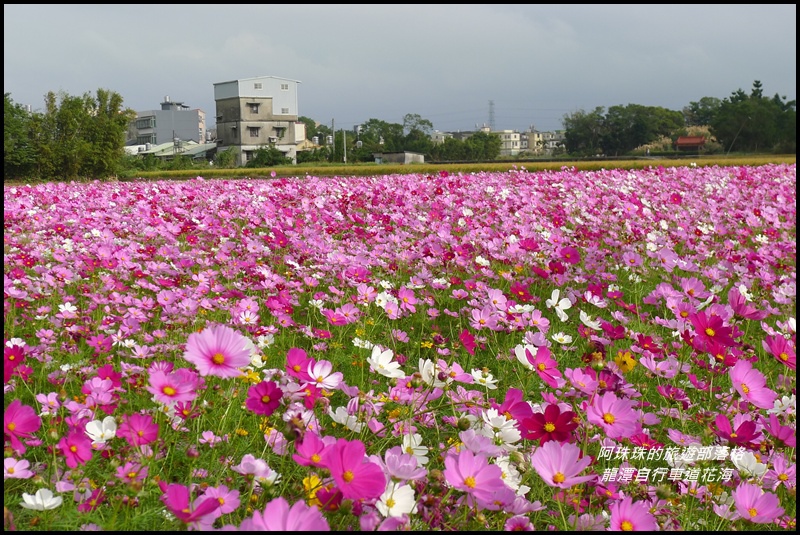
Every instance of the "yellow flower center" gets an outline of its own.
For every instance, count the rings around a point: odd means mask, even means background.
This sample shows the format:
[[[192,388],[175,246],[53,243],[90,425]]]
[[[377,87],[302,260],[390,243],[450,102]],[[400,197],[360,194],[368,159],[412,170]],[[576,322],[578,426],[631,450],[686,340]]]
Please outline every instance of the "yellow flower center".
[[[225,362],[225,358],[223,354],[219,353],[217,353],[213,355],[212,359],[211,359],[214,364],[219,365],[223,364]]]
[[[15,470],[13,466],[6,469],[9,474],[14,474],[15,472]]]
[[[613,414],[609,413],[605,413],[603,416],[603,420],[608,424],[613,424],[615,421],[615,417]]]
[[[750,390],[748,386],[747,385],[743,383],[741,386],[743,393],[748,394]]]
[[[547,422],[544,426],[544,430],[549,433],[553,432],[556,428],[556,427],[553,423],[549,422]]]
[[[757,516],[758,514],[758,512],[756,508],[750,508],[748,511],[749,514],[751,518]]]
[[[127,473],[127,477],[130,479],[134,479],[137,475],[137,472],[135,471],[131,471]]]
[[[390,498],[386,500],[386,504],[388,508],[392,508],[397,503],[391,498]]]
[[[783,473],[778,475],[778,480],[783,481],[787,481],[788,479],[788,475]]]
[[[261,401],[266,404],[270,402],[270,398],[269,395],[265,395],[261,397]]]
[[[543,363],[539,363],[537,366],[540,371],[544,371],[546,369],[546,365]]]
[[[77,446],[73,445],[72,444],[69,448],[69,450],[73,453],[75,453],[77,450],[78,449]]]
[[[354,474],[350,471],[345,471],[342,477],[345,482],[350,483],[354,478]]]
[[[711,328],[709,327],[705,329],[705,333],[710,337],[716,336],[715,335],[715,331]]]
[[[788,361],[789,358],[787,353],[783,352],[779,355],[779,359],[783,361]]]
[[[169,386],[165,386],[162,390],[163,393],[169,396],[172,396],[176,394],[176,390],[173,387]]]
[[[623,521],[620,525],[621,530],[624,531],[633,531],[634,529],[633,524],[629,521],[625,520],[627,521]]]
[[[470,476],[468,476],[464,481],[466,486],[470,488],[475,488],[476,484],[474,477]]]
[[[558,473],[554,474],[552,479],[554,483],[559,484],[564,482],[566,478],[564,474],[560,472],[556,472]]]
[[[315,463],[319,463],[321,459],[320,455],[316,453],[314,453],[313,455],[312,453],[311,460]]]
[[[16,426],[17,425],[13,422],[12,422],[8,424],[7,429],[12,432],[15,430]]]

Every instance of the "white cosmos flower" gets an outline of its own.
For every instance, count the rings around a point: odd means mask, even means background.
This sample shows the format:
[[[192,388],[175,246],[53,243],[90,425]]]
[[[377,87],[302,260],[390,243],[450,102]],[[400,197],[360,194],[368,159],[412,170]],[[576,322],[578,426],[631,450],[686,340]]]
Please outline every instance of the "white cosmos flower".
[[[497,389],[497,379],[495,379],[491,373],[482,371],[481,369],[474,369],[470,372],[476,384],[480,384],[487,388],[492,390]]]
[[[564,310],[571,308],[572,304],[568,298],[560,298],[560,289],[553,289],[550,299],[546,300],[546,306],[554,309],[558,317],[562,321],[567,321],[568,317]]]
[[[117,424],[113,416],[106,416],[102,421],[98,420],[91,421],[86,424],[85,431],[86,435],[91,439],[93,445],[103,444],[116,436]]]
[[[601,324],[598,319],[594,319],[583,311],[581,309],[579,316],[582,323],[587,327],[596,331],[601,331]]]
[[[23,508],[41,511],[54,509],[58,507],[62,504],[63,498],[59,496],[54,496],[52,491],[45,488],[41,488],[33,495],[24,492],[22,495],[24,501],[20,504]]]
[[[526,353],[526,348],[534,358],[538,350],[537,347],[529,344],[519,344],[514,348],[514,352],[517,359],[524,366],[530,370],[533,370],[534,366],[528,359]]]
[[[334,421],[359,434],[363,428],[364,424],[358,421],[356,416],[348,414],[347,408],[342,406],[337,408],[335,412],[329,407],[328,409],[328,413]]]
[[[411,434],[404,434],[403,439],[402,448],[403,452],[415,457],[419,466],[423,466],[427,464],[429,460],[427,456],[429,449],[422,444],[422,436],[416,433]]]
[[[400,364],[393,360],[393,353],[391,349],[387,349],[382,352],[380,347],[376,345],[372,349],[371,357],[367,358],[367,362],[370,366],[371,370],[384,376],[390,378],[395,378],[404,377],[405,373],[400,368]]]
[[[519,447],[512,444],[522,439],[521,433],[516,426],[516,422],[513,419],[509,420],[495,409],[488,409],[481,414],[483,422],[483,426],[477,431],[482,435],[492,439],[494,444],[502,447],[508,451],[516,450]]]
[[[751,477],[758,478],[762,477],[767,471],[767,465],[759,462],[755,455],[751,452],[746,452],[740,456],[732,456],[731,460],[736,467],[739,473],[743,478],[747,478]]]
[[[406,514],[412,514],[417,512],[417,506],[414,493],[414,489],[408,484],[401,484],[397,482],[390,481],[386,489],[375,506],[384,517],[400,517]]]
[[[560,332],[553,335],[552,339],[558,343],[564,345],[570,344],[573,340],[573,337],[562,332]]]

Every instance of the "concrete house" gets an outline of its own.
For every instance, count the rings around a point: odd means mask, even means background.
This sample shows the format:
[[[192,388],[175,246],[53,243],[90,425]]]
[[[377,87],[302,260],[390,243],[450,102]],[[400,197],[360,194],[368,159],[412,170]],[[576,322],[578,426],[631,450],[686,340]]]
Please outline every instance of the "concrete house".
[[[305,124],[299,121],[298,100],[298,89],[300,81],[272,76],[261,76],[216,83],[214,85],[214,95],[216,111],[217,153],[233,149],[237,166],[242,166],[255,156],[256,150],[266,147],[275,147],[296,163],[296,155],[298,148],[306,138]]]
[[[192,109],[182,102],[172,101],[169,96],[165,96],[160,110],[152,110],[138,111],[136,118],[129,127],[126,143],[128,145],[157,145],[178,140],[184,142],[192,141],[198,143],[206,143],[206,116],[204,111],[199,109]]]

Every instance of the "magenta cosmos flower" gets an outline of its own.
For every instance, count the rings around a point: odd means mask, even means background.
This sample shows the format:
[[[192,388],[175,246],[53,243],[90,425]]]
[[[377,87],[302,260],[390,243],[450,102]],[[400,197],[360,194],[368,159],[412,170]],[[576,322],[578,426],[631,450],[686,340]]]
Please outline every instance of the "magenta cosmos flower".
[[[536,449],[531,458],[531,464],[547,485],[567,489],[578,484],[595,479],[596,475],[584,476],[577,475],[591,464],[591,459],[587,457],[580,458],[581,451],[579,447],[573,444],[561,444],[555,441],[548,441]]]
[[[282,531],[286,532],[303,531],[330,531],[330,527],[320,510],[315,506],[310,506],[300,500],[290,507],[286,499],[282,497],[278,497],[269,502],[262,512],[255,511],[252,517],[244,520],[240,526],[239,531]]]
[[[762,373],[752,367],[752,363],[746,360],[740,360],[730,369],[729,374],[734,387],[745,400],[757,407],[763,409],[769,409],[773,408],[777,394],[766,386],[766,378]]]
[[[456,489],[471,495],[480,502],[490,502],[497,491],[501,491],[505,486],[502,477],[502,470],[498,465],[490,464],[485,456],[481,454],[475,455],[468,449],[464,448],[458,454],[450,453],[445,459],[445,467],[444,475],[448,483]]]
[[[523,438],[530,440],[541,440],[540,444],[544,444],[549,441],[554,440],[558,442],[564,442],[570,440],[571,432],[579,425],[574,419],[576,415],[571,411],[561,412],[560,407],[556,404],[548,404],[543,413],[534,413],[529,418],[523,419],[520,423]]]
[[[26,446],[21,442],[20,438],[30,438],[32,434],[39,430],[41,426],[41,419],[32,407],[22,404],[19,399],[15,399],[9,405],[5,411],[4,416],[4,440],[9,440],[13,450],[20,455],[24,454],[26,450]]]
[[[122,422],[117,431],[117,436],[126,439],[132,446],[136,447],[149,444],[157,438],[159,427],[154,421],[151,415],[141,414],[131,414],[122,416]]]
[[[263,381],[258,384],[251,386],[248,390],[248,397],[245,403],[246,407],[257,415],[268,416],[272,414],[280,404],[283,392],[274,381]]]
[[[381,466],[367,460],[365,456],[366,450],[364,445],[360,440],[349,441],[340,438],[335,444],[325,449],[320,463],[328,468],[338,487],[345,499],[371,499],[380,497],[386,487],[386,477]]]
[[[66,459],[67,466],[71,468],[75,468],[79,465],[85,464],[92,458],[92,442],[84,433],[78,430],[73,430],[66,436],[61,438],[58,444],[59,448]]]
[[[612,392],[607,392],[600,396],[596,396],[592,404],[587,408],[587,420],[591,423],[602,427],[609,438],[615,439],[635,435],[642,429],[639,421],[637,412],[633,409],[631,400],[619,398]]]
[[[660,528],[655,518],[650,512],[650,507],[645,501],[633,502],[632,497],[627,497],[622,500],[615,503],[609,508],[610,516],[610,524],[609,529],[612,531],[655,531]]]
[[[780,504],[778,496],[770,492],[763,491],[759,485],[747,483],[740,483],[732,492],[736,509],[740,516],[749,521],[756,523],[770,523],[785,513]]]
[[[195,371],[185,368],[179,368],[179,369],[169,373],[159,370],[155,370],[150,373],[149,384],[146,389],[155,396],[156,401],[168,406],[173,406],[180,402],[191,402],[198,396],[199,383],[199,379]]]
[[[239,369],[250,364],[250,350],[252,343],[246,338],[234,330],[224,325],[208,327],[199,333],[192,333],[188,339],[184,356],[186,360],[195,365],[200,375],[205,376],[210,375],[225,378],[239,377],[243,374]]]
[[[542,346],[537,349],[535,356],[526,347],[525,352],[528,361],[532,364],[533,368],[544,382],[552,388],[560,388],[565,382],[560,371],[558,369],[557,362],[552,357],[550,350],[546,347]]]

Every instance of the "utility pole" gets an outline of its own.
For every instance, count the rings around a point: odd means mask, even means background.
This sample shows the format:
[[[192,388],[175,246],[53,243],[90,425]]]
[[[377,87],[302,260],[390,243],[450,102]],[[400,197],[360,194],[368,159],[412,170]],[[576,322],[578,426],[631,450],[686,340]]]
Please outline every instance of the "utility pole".
[[[346,129],[343,129],[343,163],[345,164],[347,163],[346,142]]]
[[[331,139],[332,139],[331,152],[331,159],[332,163],[334,161],[335,153],[335,136],[334,119],[332,119],[331,122],[331,130],[332,134]]]

